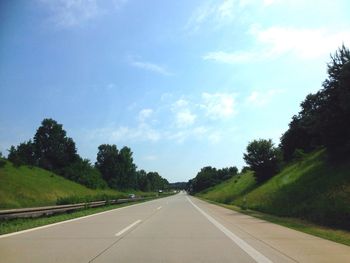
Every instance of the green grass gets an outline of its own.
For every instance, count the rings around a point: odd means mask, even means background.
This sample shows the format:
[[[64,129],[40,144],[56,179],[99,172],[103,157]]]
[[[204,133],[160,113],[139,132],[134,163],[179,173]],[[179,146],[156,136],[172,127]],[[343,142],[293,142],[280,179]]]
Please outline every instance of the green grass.
[[[126,203],[95,208],[84,209],[70,213],[48,216],[49,217],[31,218],[23,218],[7,220],[0,220],[0,235],[19,231],[41,226],[63,221],[93,214],[114,209],[138,203],[145,202],[146,200],[137,201],[130,203]],[[147,201],[157,198],[157,197],[147,199]]]
[[[120,192],[110,189],[101,189],[93,190],[69,180],[43,169],[36,167],[31,168],[27,166],[14,167],[10,162],[6,161],[6,165],[0,168],[0,209],[31,207],[50,205],[55,205],[58,200],[73,201],[71,202],[87,201],[100,199],[106,196],[110,198],[118,198],[127,197],[127,193]],[[156,193],[147,193],[131,191],[133,193],[144,196],[154,195]]]
[[[209,188],[202,192],[197,195],[197,196],[214,201],[227,204],[230,203],[237,198],[247,193],[255,187],[256,187],[256,183],[252,172],[247,172],[247,173],[240,175],[234,177],[220,184],[213,187]]]
[[[257,218],[277,224],[300,231],[306,233],[326,239],[350,246],[350,232],[345,230],[335,229],[328,227],[322,226],[315,224],[313,224],[308,221],[297,218],[285,217],[276,216],[252,210],[246,210],[236,206],[224,204],[208,200],[201,198],[214,204],[219,205],[232,210],[252,216]]]
[[[252,173],[241,174],[239,178],[233,178],[204,192],[198,194],[199,197],[218,202],[235,205],[241,207],[246,207],[250,209],[278,216],[298,218],[321,225],[350,230],[350,162],[334,164],[329,163],[324,149],[307,155],[303,160],[290,164],[283,169],[280,173],[261,185],[256,185],[253,181]]]

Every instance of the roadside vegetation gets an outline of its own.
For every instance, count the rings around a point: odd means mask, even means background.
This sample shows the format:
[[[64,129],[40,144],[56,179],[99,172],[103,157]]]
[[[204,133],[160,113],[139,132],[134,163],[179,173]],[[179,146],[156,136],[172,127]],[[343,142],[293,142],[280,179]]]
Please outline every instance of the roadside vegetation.
[[[288,129],[281,137],[280,144],[276,147],[270,139],[257,139],[249,142],[243,157],[248,166],[243,168],[240,173],[223,182],[211,180],[212,184],[203,189],[195,186],[211,179],[201,175],[203,168],[196,177],[188,182],[187,188],[190,193],[209,200],[239,207],[244,210],[249,209],[282,217],[295,218],[320,225],[350,231],[350,97],[350,50],[343,45],[336,51],[328,65],[328,75],[320,90],[314,94],[309,94],[300,105],[301,109],[299,113],[293,116]]]
[[[143,170],[138,170],[133,160],[133,153],[130,148],[125,146],[119,150],[116,145],[103,144],[99,146],[95,165],[78,155],[74,140],[67,136],[63,126],[52,119],[44,119],[33,138],[16,146],[11,146],[7,158],[0,156],[0,208],[14,208],[68,203],[73,202],[113,199],[127,196],[128,191],[138,195],[146,196],[149,191],[151,195],[160,190],[167,190],[170,183],[156,172],[147,172]]]
[[[129,193],[133,193],[137,196],[155,196],[156,192],[143,192],[132,189],[123,192],[108,188],[100,189],[92,189],[67,179],[54,173],[38,167],[31,167],[24,165],[17,167],[13,166],[10,161],[4,161],[5,165],[0,168],[0,208],[4,209],[30,207],[74,203],[123,198],[127,198]]]
[[[326,150],[320,150],[315,152],[308,154],[301,160],[295,162],[287,166],[279,173],[263,184],[258,184],[254,179],[252,172],[247,172],[236,176],[231,179],[197,194],[200,197],[217,202],[233,205],[246,209],[254,210],[285,217],[297,217],[317,224],[345,229],[350,231],[350,163],[346,163],[334,165],[328,161]]]

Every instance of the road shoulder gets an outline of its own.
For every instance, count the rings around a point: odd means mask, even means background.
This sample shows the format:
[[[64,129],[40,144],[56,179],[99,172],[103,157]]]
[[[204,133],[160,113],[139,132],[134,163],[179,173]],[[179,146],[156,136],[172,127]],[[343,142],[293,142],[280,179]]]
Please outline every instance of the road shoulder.
[[[273,261],[278,262],[277,258],[282,254],[292,262],[350,262],[350,247],[327,240],[304,233],[275,224],[247,215],[213,204],[204,201],[197,198],[191,197],[191,200],[203,210],[212,216],[231,231],[247,242]]]

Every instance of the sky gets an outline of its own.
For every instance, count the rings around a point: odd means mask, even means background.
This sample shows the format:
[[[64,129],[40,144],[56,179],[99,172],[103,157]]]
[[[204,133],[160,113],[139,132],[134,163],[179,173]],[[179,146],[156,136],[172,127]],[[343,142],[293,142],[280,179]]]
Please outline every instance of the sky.
[[[292,116],[298,113],[300,103],[306,95],[318,91],[327,76],[326,66],[332,54],[343,44],[350,46],[350,0],[317,0],[312,1],[290,0],[180,0],[174,1],[152,0],[1,0],[0,5],[0,150],[5,156],[10,146],[32,139],[43,118],[52,118],[60,123],[74,141],[81,156],[95,162],[98,146],[105,143],[117,145],[118,149],[127,146],[132,149],[134,161],[139,169],[158,172],[171,182],[186,181],[194,177],[201,168],[209,165],[218,168],[233,166],[240,168],[245,165],[243,155],[249,142],[258,138],[271,139],[277,146],[281,136],[287,129]]]

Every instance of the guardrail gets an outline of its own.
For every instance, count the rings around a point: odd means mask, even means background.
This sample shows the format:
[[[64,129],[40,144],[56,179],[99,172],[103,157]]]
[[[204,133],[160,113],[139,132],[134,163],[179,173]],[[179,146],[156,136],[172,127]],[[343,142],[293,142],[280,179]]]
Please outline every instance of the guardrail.
[[[90,208],[108,205],[111,204],[118,204],[143,200],[150,199],[148,198],[131,198],[129,199],[122,199],[103,201],[98,201],[86,203],[82,203],[66,205],[47,206],[43,207],[28,208],[14,209],[4,210],[0,210],[0,220],[3,219],[26,218],[38,217],[42,216],[68,212],[85,208]]]

